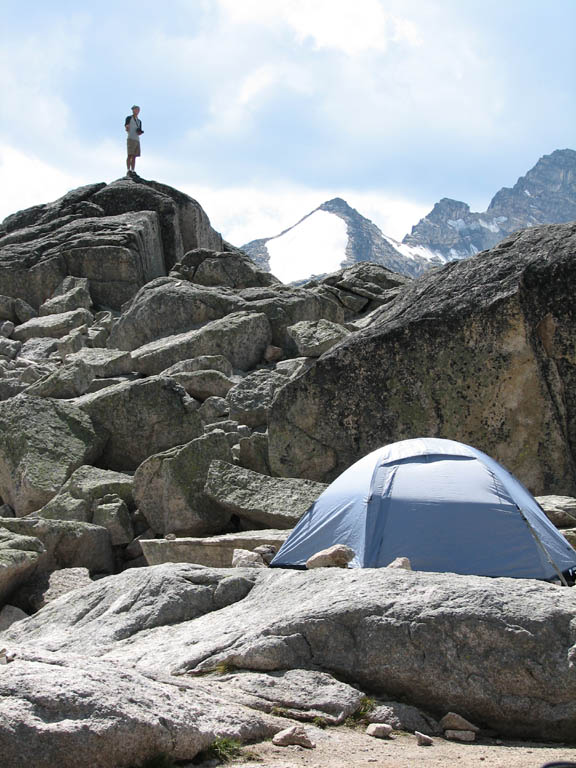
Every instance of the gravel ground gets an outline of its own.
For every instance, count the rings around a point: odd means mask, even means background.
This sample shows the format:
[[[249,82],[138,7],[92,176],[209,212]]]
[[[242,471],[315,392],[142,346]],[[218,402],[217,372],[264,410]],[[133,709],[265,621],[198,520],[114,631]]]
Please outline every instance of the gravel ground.
[[[395,732],[392,740],[380,740],[367,736],[363,731],[344,727],[322,730],[307,726],[307,730],[317,745],[313,750],[295,746],[277,747],[268,741],[247,747],[253,757],[248,761],[242,759],[229,763],[230,768],[256,768],[261,765],[270,768],[447,768],[454,766],[461,768],[540,768],[547,762],[564,760],[576,762],[576,746],[547,743],[531,743],[505,740],[498,742],[493,739],[481,739],[471,744],[463,744],[435,737],[433,745],[426,747],[419,747],[413,734]]]

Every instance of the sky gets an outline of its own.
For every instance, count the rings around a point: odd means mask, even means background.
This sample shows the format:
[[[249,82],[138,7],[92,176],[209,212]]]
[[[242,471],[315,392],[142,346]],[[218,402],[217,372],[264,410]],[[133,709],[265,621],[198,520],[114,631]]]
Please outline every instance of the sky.
[[[400,240],[443,196],[465,201],[475,210],[483,210],[501,186],[511,186],[546,153],[576,145],[574,134],[576,123],[576,0],[163,0],[83,0],[0,0],[0,219],[17,210],[57,198],[73,187],[98,181],[111,181],[125,174],[125,119],[133,103],[140,104],[144,133],[136,169],[142,176],[175,186],[198,200],[224,238],[237,245],[278,234],[328,199],[339,196],[377,224],[385,234]]]

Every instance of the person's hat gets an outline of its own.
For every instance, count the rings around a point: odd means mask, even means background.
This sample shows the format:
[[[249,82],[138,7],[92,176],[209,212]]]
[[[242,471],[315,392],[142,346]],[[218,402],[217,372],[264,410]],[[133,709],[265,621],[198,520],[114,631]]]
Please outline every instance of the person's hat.
[[[137,105],[134,105],[130,108],[133,109],[139,109],[141,108]]]

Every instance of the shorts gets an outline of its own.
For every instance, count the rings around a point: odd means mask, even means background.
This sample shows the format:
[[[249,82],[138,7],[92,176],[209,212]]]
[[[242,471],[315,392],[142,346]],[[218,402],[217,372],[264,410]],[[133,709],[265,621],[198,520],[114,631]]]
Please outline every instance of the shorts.
[[[139,157],[141,153],[140,152],[140,141],[137,139],[133,139],[127,138],[127,154],[132,156]]]

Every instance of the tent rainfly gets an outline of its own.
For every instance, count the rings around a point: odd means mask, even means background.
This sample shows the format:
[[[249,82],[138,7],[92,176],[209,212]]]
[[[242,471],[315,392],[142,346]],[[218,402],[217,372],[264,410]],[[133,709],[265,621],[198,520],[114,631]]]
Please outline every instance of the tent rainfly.
[[[350,467],[325,490],[300,520],[271,563],[272,567],[304,568],[308,558],[319,551],[336,544],[347,544],[356,554],[349,567],[384,567],[400,556],[409,557],[413,570],[551,580],[576,566],[576,552],[548,519],[530,492],[496,461],[477,449],[451,440],[432,438],[417,438],[390,444],[369,454]]]

